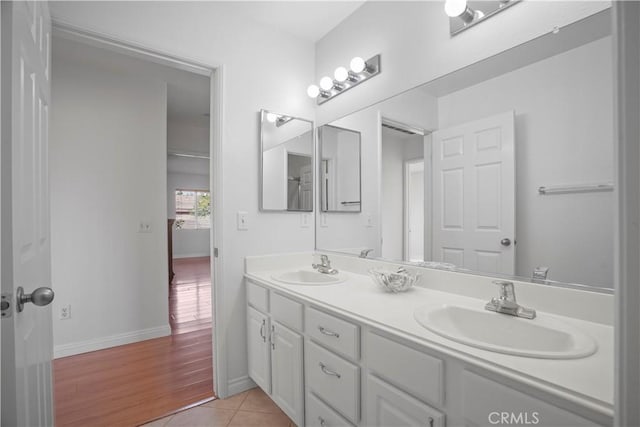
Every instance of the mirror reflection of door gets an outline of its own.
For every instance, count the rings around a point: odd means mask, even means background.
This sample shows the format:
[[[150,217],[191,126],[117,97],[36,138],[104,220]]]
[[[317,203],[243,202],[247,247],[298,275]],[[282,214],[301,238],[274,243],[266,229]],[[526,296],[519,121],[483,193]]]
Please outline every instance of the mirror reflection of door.
[[[307,211],[312,209],[312,156],[303,154],[287,153],[287,210],[302,210]]]
[[[423,261],[424,255],[424,141],[423,131],[405,126],[398,123],[391,124],[383,118],[381,148],[381,223],[382,257],[387,259],[411,261]]]

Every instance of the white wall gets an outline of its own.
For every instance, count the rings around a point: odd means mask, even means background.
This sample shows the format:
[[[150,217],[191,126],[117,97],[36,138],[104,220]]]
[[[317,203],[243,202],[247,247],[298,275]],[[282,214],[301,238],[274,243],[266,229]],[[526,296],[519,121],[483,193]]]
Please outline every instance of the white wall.
[[[173,118],[169,117],[167,124],[167,147],[169,152],[174,152],[185,154],[198,154],[207,155],[209,152],[209,130],[208,121],[205,117],[199,118],[185,118],[187,117]]]
[[[536,190],[541,186],[613,182],[613,102],[611,37],[607,37],[438,99],[440,129],[514,109],[516,114],[516,274],[529,278],[536,266],[549,266],[549,279],[613,287],[613,192],[540,196]]]
[[[366,3],[325,36],[316,46],[316,82],[324,75],[331,75],[338,65],[348,65],[352,56],[360,56],[365,59],[381,53],[382,71],[379,75],[345,94],[325,103],[318,108],[316,119],[319,124],[326,123],[414,87],[437,78],[549,32],[556,26],[562,27],[611,6],[609,1],[524,1],[453,37],[449,36],[449,18],[444,14],[442,1],[371,1]]]
[[[224,212],[218,212],[217,221],[222,221],[223,233],[217,236],[222,245],[220,272],[223,282],[218,284],[222,301],[216,301],[216,307],[223,312],[226,329],[220,332],[226,339],[220,344],[226,353],[228,362],[226,374],[231,392],[236,392],[251,384],[247,380],[245,293],[243,283],[244,257],[248,255],[312,250],[314,246],[314,227],[301,228],[299,213],[258,213],[259,128],[258,111],[263,108],[305,118],[314,118],[314,102],[306,96],[306,88],[313,75],[314,49],[312,42],[297,40],[292,36],[247,20],[242,16],[227,13],[226,2],[54,2],[51,7],[54,18],[172,54],[210,64],[224,66],[223,95],[222,187]],[[248,211],[249,231],[236,231],[236,211]]]
[[[57,50],[54,42],[52,69],[52,104],[50,138],[50,169],[52,249],[52,279],[56,297],[53,303],[54,340],[56,357],[170,333],[168,318],[166,220],[166,85],[132,76],[105,71],[85,64],[67,53]],[[71,304],[71,319],[60,321],[57,315],[61,306]],[[151,233],[138,233],[140,220],[151,224]]]

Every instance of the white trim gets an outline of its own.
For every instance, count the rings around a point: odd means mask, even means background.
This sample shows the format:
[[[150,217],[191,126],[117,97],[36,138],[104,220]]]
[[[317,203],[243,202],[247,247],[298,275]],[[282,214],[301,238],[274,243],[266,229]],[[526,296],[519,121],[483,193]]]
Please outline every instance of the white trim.
[[[223,65],[202,62],[165,53],[137,43],[78,27],[62,21],[53,19],[52,28],[55,35],[83,42],[152,61],[164,65],[210,77],[210,152],[213,158],[210,164],[210,177],[215,209],[212,213],[212,220],[215,226],[211,230],[210,244],[212,248],[217,247],[222,255],[223,215],[217,213],[224,213],[222,193],[222,174],[223,156],[222,143],[224,132],[224,93]],[[212,329],[213,366],[215,374],[213,382],[214,394],[220,398],[228,396],[227,389],[226,320],[222,278],[224,269],[221,256],[217,258],[211,257],[212,279],[212,308],[215,325]]]
[[[109,336],[102,338],[95,339],[54,346],[54,358],[59,358],[103,349],[137,342],[171,335],[171,329],[169,324],[163,326],[119,334]]]
[[[178,254],[174,253],[173,255],[173,259],[197,258],[204,257],[208,257],[211,255],[210,252],[198,252],[194,253]]]
[[[638,308],[640,304],[640,231],[639,227],[640,213],[640,174],[638,168],[640,160],[640,53],[638,46],[640,39],[640,2],[613,1],[612,28],[614,50],[614,109],[615,179],[615,230],[614,234],[615,260],[615,386],[614,393],[615,411],[614,426],[640,426],[640,407],[638,403],[640,396],[640,312]]]
[[[243,376],[229,381],[228,387],[229,395],[230,396],[240,393],[253,388],[257,386],[255,382],[248,376]]]

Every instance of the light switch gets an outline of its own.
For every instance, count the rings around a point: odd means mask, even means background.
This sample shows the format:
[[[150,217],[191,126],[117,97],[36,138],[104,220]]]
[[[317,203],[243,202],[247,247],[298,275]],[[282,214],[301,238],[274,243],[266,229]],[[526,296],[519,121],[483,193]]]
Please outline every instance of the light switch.
[[[365,216],[365,223],[366,227],[373,227],[373,221],[372,214],[370,213],[366,213]]]
[[[307,213],[302,213],[300,217],[300,226],[303,228],[309,228],[311,224],[311,215]]]
[[[327,214],[322,213],[320,216],[320,226],[323,227],[328,227],[327,216]]]
[[[237,214],[237,229],[240,230],[248,230],[248,213],[244,211],[238,211]]]

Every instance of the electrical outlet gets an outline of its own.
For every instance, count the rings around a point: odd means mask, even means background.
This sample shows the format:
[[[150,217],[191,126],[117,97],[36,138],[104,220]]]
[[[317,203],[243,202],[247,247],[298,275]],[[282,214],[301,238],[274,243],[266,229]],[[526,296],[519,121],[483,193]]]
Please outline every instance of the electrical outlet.
[[[62,320],[66,320],[71,318],[71,308],[70,304],[67,304],[60,307],[59,319]]]
[[[147,220],[140,220],[138,230],[139,233],[151,233],[152,231],[151,223]]]

